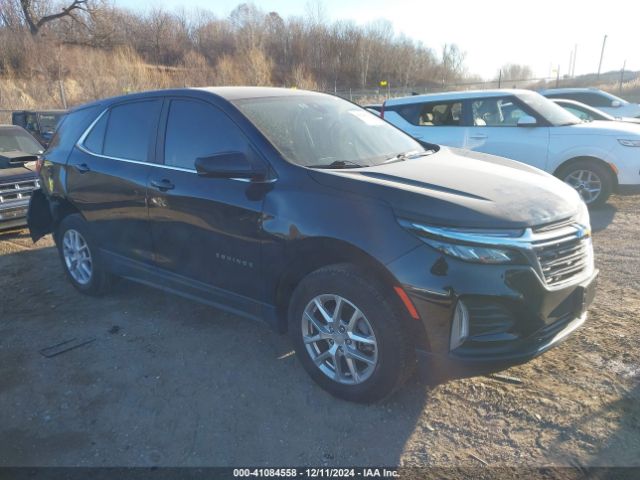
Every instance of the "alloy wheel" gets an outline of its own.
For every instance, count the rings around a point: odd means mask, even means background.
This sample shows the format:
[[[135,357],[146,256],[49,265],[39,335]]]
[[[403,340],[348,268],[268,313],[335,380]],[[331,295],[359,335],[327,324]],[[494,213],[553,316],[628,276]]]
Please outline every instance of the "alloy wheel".
[[[73,229],[69,229],[64,234],[62,243],[63,251],[63,256],[67,269],[74,280],[81,285],[87,285],[91,280],[93,269],[92,257],[87,242],[79,232]]]
[[[371,325],[361,310],[350,301],[338,295],[324,294],[315,297],[309,302],[304,311],[302,321],[302,334],[307,353],[321,372],[338,383],[354,385],[366,381],[374,372],[378,359],[378,347],[377,340]]]
[[[589,204],[595,201],[600,196],[603,187],[601,178],[594,171],[581,169],[573,171],[564,178],[564,181],[573,187],[581,196],[585,203]]]

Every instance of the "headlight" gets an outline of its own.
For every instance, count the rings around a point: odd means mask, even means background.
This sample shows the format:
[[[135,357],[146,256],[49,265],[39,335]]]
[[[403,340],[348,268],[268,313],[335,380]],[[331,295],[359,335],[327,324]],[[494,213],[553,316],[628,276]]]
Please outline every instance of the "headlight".
[[[443,253],[462,260],[470,262],[489,264],[494,264],[517,263],[518,258],[520,258],[518,253],[500,249],[470,245],[461,245],[450,243],[446,243],[431,239],[421,237],[424,242]]]
[[[640,147],[640,140],[624,139],[618,139],[618,141],[621,145],[629,147]]]
[[[491,246],[492,240],[504,239],[506,237],[516,237],[523,232],[517,231],[476,231],[460,230],[429,226],[405,220],[399,220],[400,224],[415,234],[424,242],[444,254],[469,262],[487,264],[507,264],[522,263],[526,261],[519,252],[506,248],[498,248]]]

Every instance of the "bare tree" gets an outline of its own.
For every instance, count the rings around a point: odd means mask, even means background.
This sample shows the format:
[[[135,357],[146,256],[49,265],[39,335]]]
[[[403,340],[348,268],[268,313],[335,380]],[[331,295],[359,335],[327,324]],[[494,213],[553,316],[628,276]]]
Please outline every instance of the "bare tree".
[[[24,21],[26,22],[32,35],[36,36],[44,25],[53,21],[66,17],[70,17],[78,21],[76,14],[81,11],[88,12],[87,4],[88,0],[73,0],[71,4],[61,8],[61,10],[56,12],[40,13],[47,10],[41,0],[20,0],[20,4]]]
[[[502,66],[501,71],[501,77],[502,81],[508,81],[527,80],[533,78],[533,71],[531,67],[527,65],[509,63]],[[500,75],[498,74],[496,78]]]

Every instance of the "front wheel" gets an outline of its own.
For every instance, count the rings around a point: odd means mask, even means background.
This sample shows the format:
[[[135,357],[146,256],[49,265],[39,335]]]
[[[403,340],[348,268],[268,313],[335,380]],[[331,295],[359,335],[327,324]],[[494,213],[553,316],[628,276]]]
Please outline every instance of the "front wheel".
[[[289,330],[298,358],[309,375],[322,387],[337,397],[356,402],[373,402],[389,396],[406,380],[412,371],[415,363],[412,345],[404,324],[405,318],[401,315],[387,290],[353,265],[340,264],[322,268],[306,276],[293,293],[289,309]]]
[[[558,177],[571,186],[579,193],[586,204],[590,207],[596,207],[604,204],[612,193],[614,185],[614,180],[612,172],[605,166],[599,163],[589,160],[581,160],[562,168],[558,173]]]

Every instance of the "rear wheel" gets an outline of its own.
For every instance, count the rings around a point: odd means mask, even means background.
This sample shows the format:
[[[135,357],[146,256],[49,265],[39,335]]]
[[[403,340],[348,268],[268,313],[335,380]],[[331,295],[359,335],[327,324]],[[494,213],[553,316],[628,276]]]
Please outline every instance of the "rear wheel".
[[[59,224],[55,237],[61,259],[67,276],[75,288],[83,293],[91,295],[99,295],[105,293],[110,285],[111,277],[104,268],[100,254],[84,219],[78,214],[72,214],[65,217]]]
[[[579,193],[586,204],[591,207],[599,206],[605,203],[613,191],[614,181],[612,172],[605,166],[597,162],[590,160],[580,160],[560,169],[558,173],[558,177],[571,186]]]
[[[412,345],[404,324],[405,318],[401,315],[384,286],[373,281],[356,267],[348,264],[340,264],[322,268],[306,276],[293,293],[289,310],[289,330],[298,358],[311,377],[322,387],[337,397],[358,402],[373,402],[391,394],[408,378],[415,364]]]

